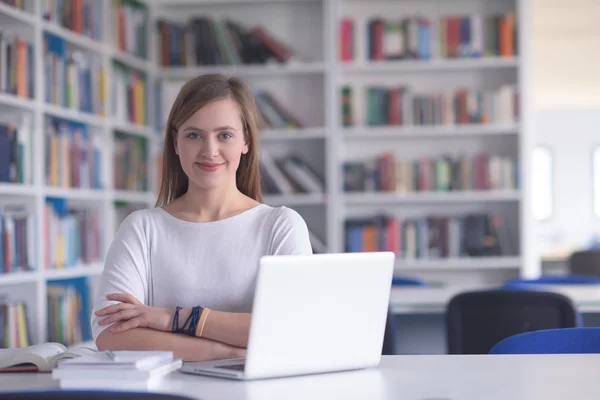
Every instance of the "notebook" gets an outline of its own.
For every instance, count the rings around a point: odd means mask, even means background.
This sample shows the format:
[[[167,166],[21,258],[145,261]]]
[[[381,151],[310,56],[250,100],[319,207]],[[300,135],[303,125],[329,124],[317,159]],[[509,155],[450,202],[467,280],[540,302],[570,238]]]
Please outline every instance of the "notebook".
[[[147,369],[173,361],[174,357],[172,351],[112,351],[116,357],[114,359],[105,352],[98,352],[75,358],[65,359],[57,363],[60,369],[110,369]]]

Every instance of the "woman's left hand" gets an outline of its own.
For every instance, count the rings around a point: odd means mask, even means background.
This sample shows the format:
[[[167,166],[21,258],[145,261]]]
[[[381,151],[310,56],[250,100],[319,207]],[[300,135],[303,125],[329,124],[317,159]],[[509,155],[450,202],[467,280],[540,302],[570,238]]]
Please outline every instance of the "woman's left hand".
[[[174,312],[165,308],[151,307],[144,304],[130,294],[122,293],[110,294],[106,297],[110,300],[122,302],[104,308],[96,312],[96,316],[107,316],[98,323],[102,326],[120,322],[110,328],[110,331],[116,333],[139,327],[165,331],[171,331],[171,326],[174,314]]]

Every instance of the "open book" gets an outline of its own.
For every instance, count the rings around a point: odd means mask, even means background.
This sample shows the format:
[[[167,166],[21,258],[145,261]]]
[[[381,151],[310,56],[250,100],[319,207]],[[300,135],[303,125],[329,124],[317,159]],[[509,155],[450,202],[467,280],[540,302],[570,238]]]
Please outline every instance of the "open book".
[[[98,350],[93,342],[88,342],[70,347],[68,348],[59,343],[50,342],[21,348],[9,349],[0,349],[0,372],[33,372],[37,371],[42,372],[49,372],[56,367],[59,360],[87,355],[96,353]]]

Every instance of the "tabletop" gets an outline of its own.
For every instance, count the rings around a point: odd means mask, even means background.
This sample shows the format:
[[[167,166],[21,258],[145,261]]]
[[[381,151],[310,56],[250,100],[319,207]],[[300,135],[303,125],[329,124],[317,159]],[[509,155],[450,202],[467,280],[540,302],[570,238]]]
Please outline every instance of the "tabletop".
[[[166,378],[155,391],[171,393],[204,400],[228,399],[256,400],[261,399],[363,399],[468,400],[494,399],[511,400],[529,400],[600,399],[600,387],[598,377],[600,355],[588,354],[584,355],[422,355],[384,356],[378,368],[357,371],[243,382],[185,374],[177,372]],[[52,379],[50,374],[15,373],[9,374],[0,374],[0,391],[40,390],[58,387],[58,383]]]

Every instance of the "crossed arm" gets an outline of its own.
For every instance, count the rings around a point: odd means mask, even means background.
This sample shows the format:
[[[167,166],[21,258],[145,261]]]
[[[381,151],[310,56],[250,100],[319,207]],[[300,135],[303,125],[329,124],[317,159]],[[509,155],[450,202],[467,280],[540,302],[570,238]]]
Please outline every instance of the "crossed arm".
[[[144,305],[131,294],[108,294],[107,299],[120,302],[97,311],[96,315],[102,318],[99,323],[102,326],[111,325],[100,334],[95,342],[100,350],[163,350],[172,351],[175,357],[182,358],[187,361],[198,361],[244,357],[247,344],[250,322],[250,313],[230,313],[211,310],[205,323],[202,338],[198,338],[183,334],[176,334],[171,332],[174,310]],[[189,308],[180,311],[179,320],[184,322],[191,312]]]

